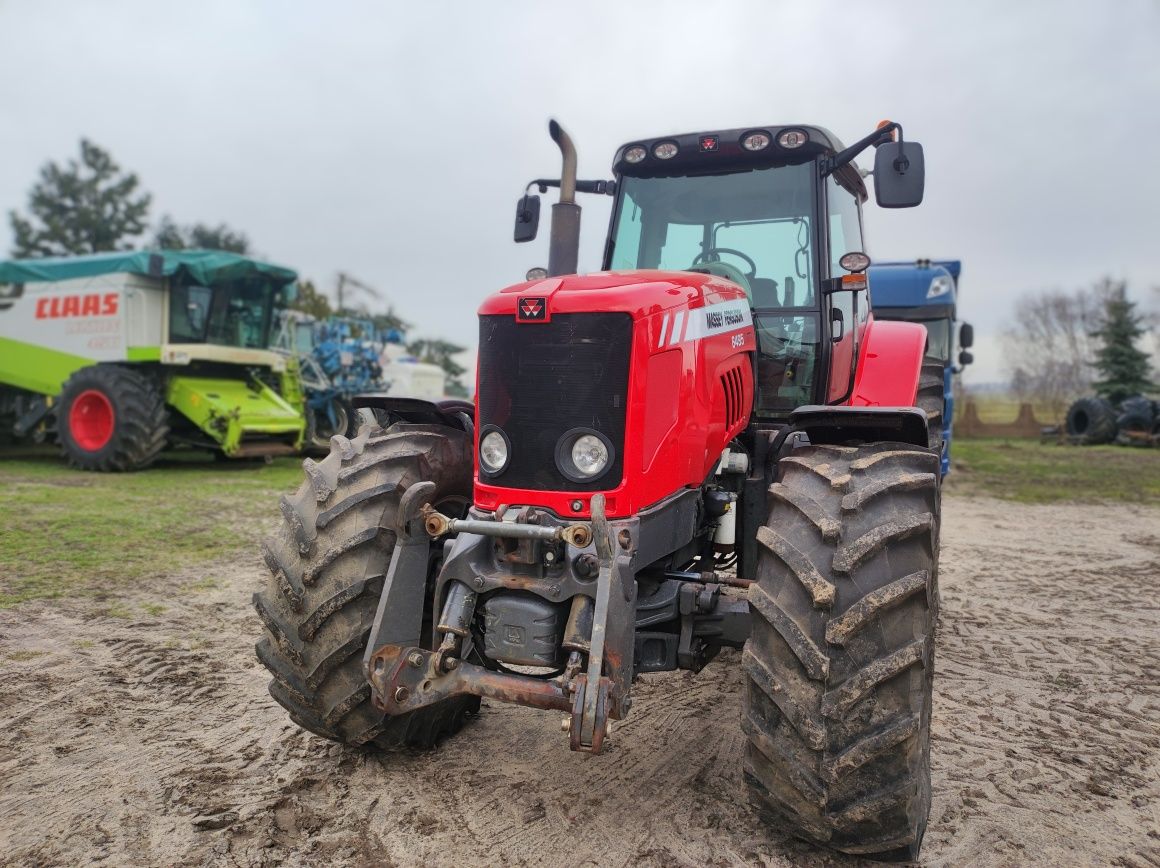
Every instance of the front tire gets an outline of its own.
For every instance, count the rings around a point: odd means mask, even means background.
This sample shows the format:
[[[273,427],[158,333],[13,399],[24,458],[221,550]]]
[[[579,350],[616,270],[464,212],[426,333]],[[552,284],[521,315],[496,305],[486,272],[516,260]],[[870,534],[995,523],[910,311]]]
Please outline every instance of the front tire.
[[[752,801],[767,819],[805,839],[845,852],[883,859],[917,859],[930,808],[930,746],[937,525],[939,516],[939,460],[933,452],[905,444],[889,443],[855,447],[817,446],[796,450],[779,463],[780,480],[770,489],[771,514],[757,535],[761,546],[756,583],[750,589],[752,632],[742,657],[746,678],[742,724],[749,740],[744,770]]]
[[[402,494],[417,481],[435,482],[434,505],[468,502],[471,494],[472,446],[469,434],[444,427],[399,424],[387,429],[366,424],[355,438],[333,436],[329,455],[321,461],[304,460],[306,481],[280,504],[284,520],[278,533],[263,546],[263,558],[270,574],[263,589],[254,595],[253,604],[267,631],[256,646],[257,657],[273,677],[268,690],[296,724],[320,736],[347,744],[390,749],[433,746],[441,737],[454,733],[479,707],[478,697],[456,697],[408,714],[390,717],[375,709],[361,663],[395,542],[394,517]]]
[[[125,367],[97,364],[78,370],[64,383],[56,409],[58,436],[62,450],[71,465],[86,471],[117,472],[142,470],[152,464],[165,446],[169,430],[165,400],[157,384],[141,372]]]

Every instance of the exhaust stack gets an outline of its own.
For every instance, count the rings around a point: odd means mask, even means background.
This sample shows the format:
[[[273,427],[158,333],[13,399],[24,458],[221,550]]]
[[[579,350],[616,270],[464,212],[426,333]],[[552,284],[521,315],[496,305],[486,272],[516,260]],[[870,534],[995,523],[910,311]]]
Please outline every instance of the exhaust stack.
[[[555,276],[575,273],[578,265],[581,208],[575,201],[577,170],[577,160],[575,147],[569,135],[555,120],[550,120],[549,133],[560,149],[563,162],[561,176],[559,202],[553,205],[550,238],[548,272],[549,276]]]

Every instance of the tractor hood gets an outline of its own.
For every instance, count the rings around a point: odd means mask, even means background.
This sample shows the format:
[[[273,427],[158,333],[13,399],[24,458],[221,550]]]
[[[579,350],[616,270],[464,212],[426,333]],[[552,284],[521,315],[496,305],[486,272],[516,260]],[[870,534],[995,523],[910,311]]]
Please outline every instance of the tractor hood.
[[[479,315],[511,315],[522,323],[549,322],[553,315],[592,312],[615,312],[630,313],[635,321],[677,307],[699,308],[709,304],[731,301],[747,301],[743,288],[719,276],[680,271],[634,270],[551,277],[510,286],[487,298],[478,310]]]

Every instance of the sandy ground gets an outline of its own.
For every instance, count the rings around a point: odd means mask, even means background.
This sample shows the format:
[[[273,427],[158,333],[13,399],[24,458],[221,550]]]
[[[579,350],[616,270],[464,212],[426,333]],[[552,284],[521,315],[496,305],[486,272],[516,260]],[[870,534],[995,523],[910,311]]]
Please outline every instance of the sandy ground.
[[[148,864],[273,865],[855,865],[856,861],[817,850],[762,827],[746,806],[741,777],[738,656],[730,653],[700,674],[655,675],[639,685],[632,715],[600,758],[569,753],[555,715],[492,703],[466,731],[433,753],[380,758],[330,744],[296,729],[265,692],[266,677],[251,654],[257,626],[248,603],[260,575],[256,556],[209,573],[217,587],[206,589],[205,572],[168,578],[141,590],[128,608],[165,607],[144,621],[100,616],[97,602],[26,605],[0,614],[0,863],[17,865]],[[923,854],[929,865],[1160,865],[1160,510],[1125,507],[1021,506],[950,494],[945,503],[941,581],[945,608],[938,643],[933,756],[934,803]]]

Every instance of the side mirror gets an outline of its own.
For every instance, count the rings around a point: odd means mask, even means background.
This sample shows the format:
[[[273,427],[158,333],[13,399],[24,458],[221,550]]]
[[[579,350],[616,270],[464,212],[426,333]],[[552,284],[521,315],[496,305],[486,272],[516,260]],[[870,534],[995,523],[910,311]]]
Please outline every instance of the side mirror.
[[[879,206],[885,208],[903,208],[916,206],[922,202],[924,190],[924,160],[922,147],[917,141],[885,142],[876,149],[874,174],[876,201]]]
[[[842,309],[834,308],[831,313],[832,329],[832,335],[831,339],[832,343],[839,343],[844,336],[844,315]]]
[[[540,199],[538,195],[531,195],[525,194],[517,204],[514,233],[514,241],[518,243],[528,242],[536,238],[540,214]]]
[[[969,323],[963,322],[960,327],[959,340],[960,348],[965,349],[970,348],[973,344],[973,326]]]
[[[959,355],[958,359],[960,367],[964,367],[972,363],[974,360],[973,354],[966,350],[962,350]]]

